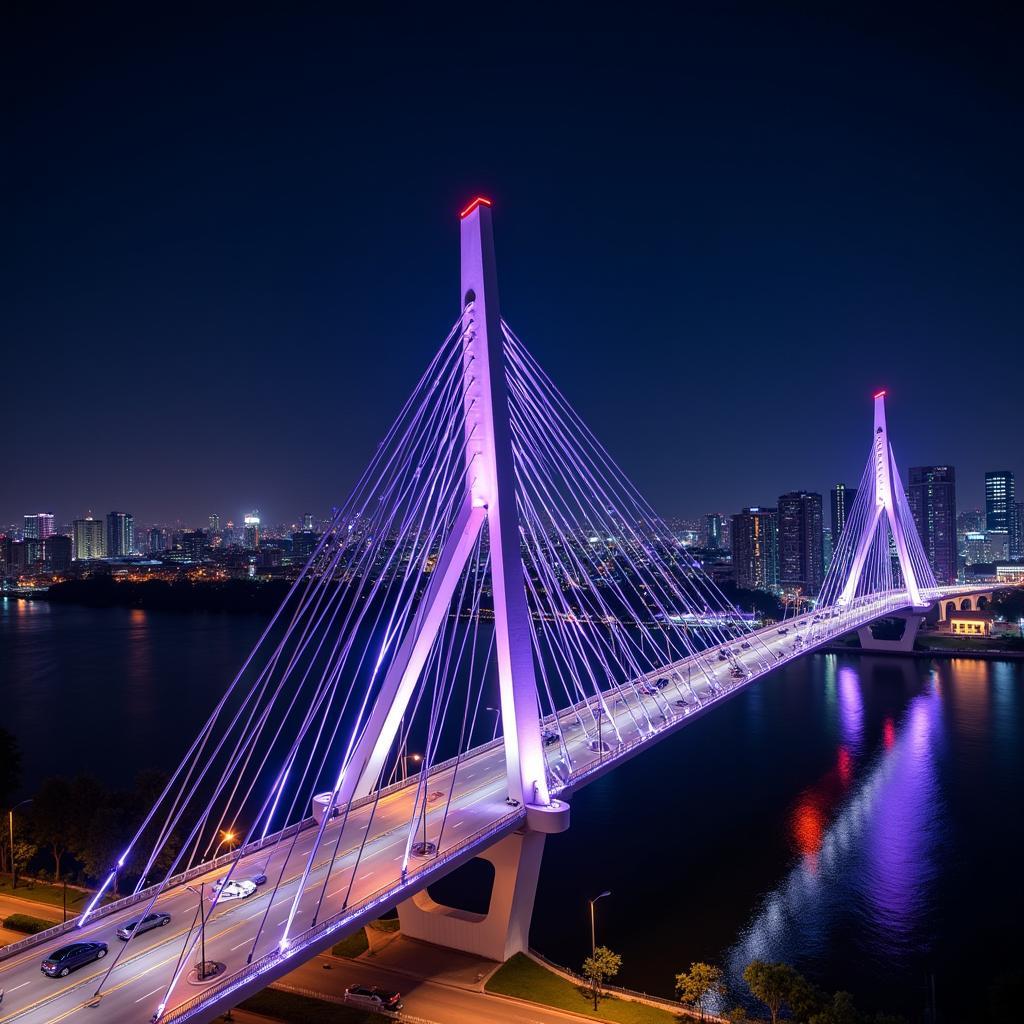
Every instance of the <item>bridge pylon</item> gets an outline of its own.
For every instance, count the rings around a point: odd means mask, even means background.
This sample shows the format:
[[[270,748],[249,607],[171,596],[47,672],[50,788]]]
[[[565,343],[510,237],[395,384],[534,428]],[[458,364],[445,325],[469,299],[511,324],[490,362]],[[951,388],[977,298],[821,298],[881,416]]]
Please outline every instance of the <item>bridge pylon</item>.
[[[859,594],[905,590],[910,606],[919,607],[923,605],[922,590],[935,587],[935,580],[923,549],[900,478],[888,435],[885,407],[886,392],[881,390],[874,394],[874,430],[868,461],[830,570],[822,589],[820,602],[849,606]],[[894,561],[898,567],[899,579],[894,572]]]

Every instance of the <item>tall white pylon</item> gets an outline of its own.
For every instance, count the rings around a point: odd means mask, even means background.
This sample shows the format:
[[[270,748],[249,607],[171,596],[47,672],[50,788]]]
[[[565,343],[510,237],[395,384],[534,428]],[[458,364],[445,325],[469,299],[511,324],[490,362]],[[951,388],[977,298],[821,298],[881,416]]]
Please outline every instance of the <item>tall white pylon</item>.
[[[495,617],[495,639],[509,796],[523,804],[547,808],[550,804],[541,736],[532,640],[521,554],[503,339],[501,330],[490,201],[479,197],[461,213],[461,310],[463,318],[463,389],[466,441],[466,499],[432,573],[430,583],[396,652],[346,770],[335,802],[341,806],[374,790],[436,636],[446,617],[460,577],[474,549],[480,530],[487,524]]]
[[[858,541],[849,575],[839,599],[840,604],[849,604],[856,595],[862,572],[877,531],[885,516],[892,534],[904,583],[912,606],[922,605],[919,583],[911,557],[911,548],[915,543],[920,549],[920,540],[916,535],[908,538],[904,528],[904,519],[899,514],[896,506],[903,494],[887,433],[885,410],[885,389],[874,394],[874,432],[869,462],[874,467],[868,481],[872,491],[869,500],[874,513],[867,519]]]

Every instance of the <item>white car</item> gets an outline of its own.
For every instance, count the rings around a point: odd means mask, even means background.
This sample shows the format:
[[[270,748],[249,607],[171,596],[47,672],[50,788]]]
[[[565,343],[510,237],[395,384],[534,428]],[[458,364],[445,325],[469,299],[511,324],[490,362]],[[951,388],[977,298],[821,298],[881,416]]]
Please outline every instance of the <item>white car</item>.
[[[222,879],[213,885],[213,897],[220,902],[229,900],[249,898],[257,889],[256,884],[249,880],[231,880],[226,882]]]

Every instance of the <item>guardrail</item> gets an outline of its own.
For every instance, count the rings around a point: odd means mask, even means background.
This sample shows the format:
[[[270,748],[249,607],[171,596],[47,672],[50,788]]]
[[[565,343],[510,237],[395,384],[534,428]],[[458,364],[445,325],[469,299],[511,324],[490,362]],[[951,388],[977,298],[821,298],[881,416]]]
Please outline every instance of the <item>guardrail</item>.
[[[228,995],[289,959],[301,948],[343,927],[350,921],[394,901],[396,896],[407,890],[420,890],[449,863],[461,855],[469,848],[508,831],[525,818],[525,810],[519,808],[509,812],[488,825],[464,838],[405,879],[378,889],[353,906],[295,936],[285,950],[276,949],[200,993],[166,1011],[159,1019],[164,1024],[187,1020],[208,1006],[210,1002]]]

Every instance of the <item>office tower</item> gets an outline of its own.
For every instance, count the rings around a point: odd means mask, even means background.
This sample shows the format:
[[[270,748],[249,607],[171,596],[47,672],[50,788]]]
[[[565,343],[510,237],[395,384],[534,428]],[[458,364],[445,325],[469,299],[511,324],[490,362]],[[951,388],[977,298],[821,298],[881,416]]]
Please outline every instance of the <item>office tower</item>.
[[[940,584],[954,583],[957,577],[957,531],[955,469],[951,466],[911,467],[909,471],[908,502],[923,546],[936,580]]]
[[[89,516],[83,519],[75,519],[72,524],[72,542],[73,552],[72,556],[74,560],[82,560],[102,558],[107,557],[107,535],[102,521]]]
[[[154,527],[148,531],[148,549],[150,553],[158,553],[164,551],[166,547],[164,532],[162,528]]]
[[[723,535],[723,521],[724,517],[720,514],[707,514],[704,518],[705,528],[703,542],[705,547],[711,549],[722,549],[724,546]]]
[[[817,595],[824,577],[823,528],[823,497],[818,493],[798,491],[780,495],[778,506],[778,548],[779,582],[783,587],[800,589],[805,596]]]
[[[51,533],[41,540],[42,548],[42,559],[45,565],[50,571],[57,572],[66,571],[70,566],[72,559],[72,540],[70,536],[62,534]]]
[[[731,517],[731,545],[733,564],[737,585],[742,588],[768,590],[778,586],[778,557],[777,512],[776,508],[749,507]]]
[[[307,512],[303,514],[302,525],[302,531],[307,532],[314,530],[313,515]]]
[[[1024,502],[1017,502],[1015,506],[1016,512],[1016,549],[1012,556],[1016,558],[1024,558]]]
[[[291,535],[292,543],[292,549],[291,554],[293,562],[305,563],[315,550],[321,535],[314,530],[305,530],[296,532]]]
[[[823,565],[826,575],[832,561],[834,550],[834,545],[832,537],[832,530],[828,527],[823,527]]]
[[[838,546],[841,535],[850,511],[855,501],[857,493],[857,488],[852,488],[840,483],[831,489],[831,528],[833,549]]]
[[[1015,478],[1013,472],[1006,470],[985,472],[986,521],[986,531],[1006,533],[1011,558],[1019,555],[1019,543],[1016,508]]]
[[[258,549],[260,544],[260,518],[258,512],[252,512],[244,516],[244,545],[246,549],[253,550]]]
[[[42,540],[54,533],[54,515],[47,513],[37,513],[35,514],[25,514],[24,519],[23,538],[28,539],[37,539]]]
[[[220,533],[220,516],[217,514],[211,514],[208,518],[208,525],[210,533]]]
[[[203,561],[205,554],[205,549],[207,537],[205,531],[199,530],[183,532],[181,544],[183,550],[190,561],[197,562]]]
[[[114,511],[106,516],[107,537],[106,548],[108,557],[124,557],[132,554],[134,537],[134,520],[131,514]]]

